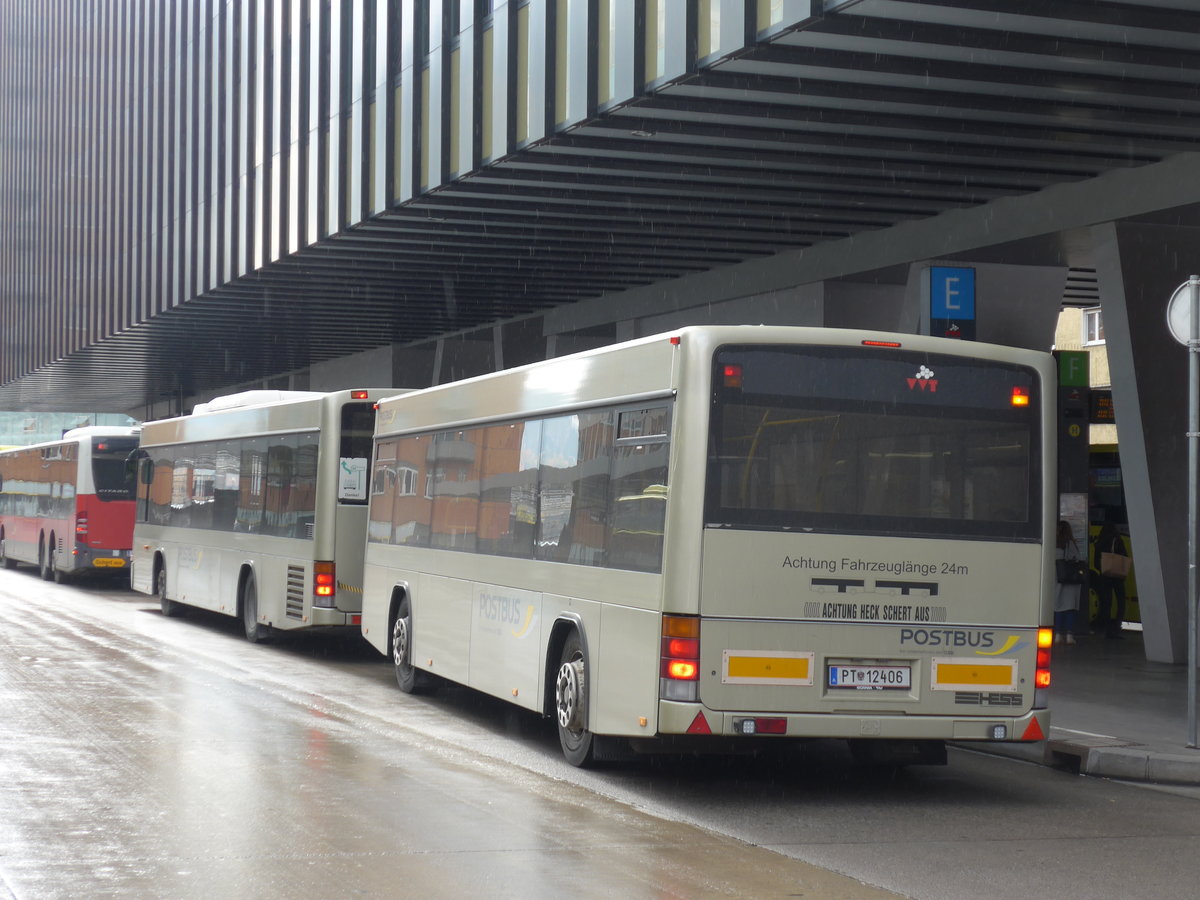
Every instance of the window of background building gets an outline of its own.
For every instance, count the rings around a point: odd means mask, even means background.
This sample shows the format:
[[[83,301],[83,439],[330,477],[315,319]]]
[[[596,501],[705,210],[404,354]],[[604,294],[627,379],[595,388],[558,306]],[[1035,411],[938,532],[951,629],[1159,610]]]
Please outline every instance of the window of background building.
[[[1097,307],[1083,310],[1082,316],[1083,330],[1083,345],[1089,345],[1100,344],[1105,342],[1103,321],[1101,309]]]

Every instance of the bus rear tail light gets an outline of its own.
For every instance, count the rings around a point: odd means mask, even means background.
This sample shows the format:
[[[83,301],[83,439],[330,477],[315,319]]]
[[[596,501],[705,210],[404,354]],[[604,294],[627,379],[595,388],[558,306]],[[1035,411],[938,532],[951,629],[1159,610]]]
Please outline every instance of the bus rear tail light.
[[[660,699],[693,702],[698,701],[698,689],[700,658],[700,619],[694,616],[663,616],[662,623],[660,670]]]
[[[78,538],[85,538],[88,534],[88,515],[86,511],[77,512],[75,526],[75,533]]]
[[[334,599],[336,592],[336,580],[335,563],[331,561],[316,561],[314,565],[313,592],[315,596],[314,605],[330,607],[334,606]]]
[[[1011,405],[1015,407],[1028,407],[1030,403],[1030,394],[1028,388],[1020,386],[1013,386],[1011,396]]]
[[[1034,708],[1044,708],[1048,705],[1047,690],[1051,684],[1050,660],[1053,641],[1053,628],[1039,628],[1037,636],[1037,653],[1034,684]]]

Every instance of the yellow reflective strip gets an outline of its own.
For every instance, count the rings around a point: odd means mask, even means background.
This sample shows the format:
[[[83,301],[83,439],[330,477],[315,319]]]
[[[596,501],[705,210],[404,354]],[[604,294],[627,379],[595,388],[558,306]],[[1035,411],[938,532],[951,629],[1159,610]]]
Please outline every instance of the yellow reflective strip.
[[[1010,686],[1012,683],[1014,668],[1008,665],[938,664],[936,680],[938,684],[986,685],[993,686]]]
[[[730,655],[727,662],[727,676],[734,678],[760,678],[805,680],[809,678],[809,659],[805,657],[786,658]]]

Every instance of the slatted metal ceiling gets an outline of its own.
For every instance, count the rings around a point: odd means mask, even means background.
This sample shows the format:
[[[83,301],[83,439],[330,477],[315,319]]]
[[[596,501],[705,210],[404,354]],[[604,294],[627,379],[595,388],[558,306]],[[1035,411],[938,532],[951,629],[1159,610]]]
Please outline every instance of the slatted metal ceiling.
[[[1188,0],[1097,2],[994,0],[862,0],[588,122],[342,234],[0,389],[0,407],[57,408],[138,402],[173,372],[192,390],[260,377],[393,342],[410,342],[670,278],[1092,177],[1114,168],[1141,166],[1200,145],[1200,5]],[[1071,275],[1066,302],[1095,303],[1095,277],[1082,268]]]

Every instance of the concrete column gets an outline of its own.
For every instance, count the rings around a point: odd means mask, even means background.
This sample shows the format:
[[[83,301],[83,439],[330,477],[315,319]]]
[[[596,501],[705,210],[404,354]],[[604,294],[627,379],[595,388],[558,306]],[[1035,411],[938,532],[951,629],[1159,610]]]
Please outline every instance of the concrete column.
[[[1111,223],[1091,228],[1120,445],[1122,469],[1147,659],[1177,664],[1186,661],[1187,579],[1187,351],[1170,336],[1166,325],[1165,308],[1172,291],[1194,271],[1200,270],[1200,229],[1174,226]]]

